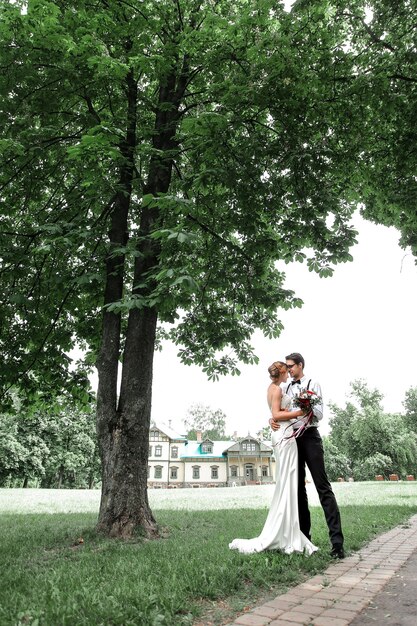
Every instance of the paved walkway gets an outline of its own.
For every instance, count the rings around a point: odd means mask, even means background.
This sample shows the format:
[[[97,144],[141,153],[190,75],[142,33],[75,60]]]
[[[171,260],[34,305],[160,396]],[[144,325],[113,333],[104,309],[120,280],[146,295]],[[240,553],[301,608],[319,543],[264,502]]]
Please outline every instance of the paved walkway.
[[[389,603],[389,594],[384,598],[384,589],[391,580],[391,585],[396,584],[397,606],[402,606],[401,595],[406,588],[398,571],[407,571],[407,562],[410,571],[416,573],[417,559],[417,515],[414,515],[409,521],[379,536],[359,551],[343,560],[332,563],[323,574],[317,575],[265,604],[237,618],[230,626],[346,626],[350,624],[357,626],[373,623],[382,624],[408,624],[407,617],[399,621],[398,612],[396,618],[383,607]],[[417,590],[413,584],[413,590],[407,588],[408,598],[416,598]],[[414,616],[413,624],[417,623],[416,604],[408,612]],[[380,615],[367,615],[373,608],[377,609],[381,603]]]

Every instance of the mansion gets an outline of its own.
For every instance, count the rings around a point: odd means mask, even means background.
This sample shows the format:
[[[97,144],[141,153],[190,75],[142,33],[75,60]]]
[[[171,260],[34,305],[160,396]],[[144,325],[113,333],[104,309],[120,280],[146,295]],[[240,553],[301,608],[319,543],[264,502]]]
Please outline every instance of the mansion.
[[[162,424],[152,424],[150,430],[149,445],[148,484],[150,488],[216,487],[269,483],[274,482],[274,469],[275,461],[272,446],[249,435],[238,441],[214,441],[202,438],[201,433],[197,432],[197,440],[190,440]]]

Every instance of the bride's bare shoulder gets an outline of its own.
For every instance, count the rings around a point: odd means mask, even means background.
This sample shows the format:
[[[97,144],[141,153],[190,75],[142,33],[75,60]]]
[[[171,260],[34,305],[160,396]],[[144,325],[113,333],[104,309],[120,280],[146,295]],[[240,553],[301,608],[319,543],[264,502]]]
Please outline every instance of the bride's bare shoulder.
[[[275,384],[276,383],[271,383],[268,388],[268,395],[273,396],[282,396],[282,390],[280,386]]]

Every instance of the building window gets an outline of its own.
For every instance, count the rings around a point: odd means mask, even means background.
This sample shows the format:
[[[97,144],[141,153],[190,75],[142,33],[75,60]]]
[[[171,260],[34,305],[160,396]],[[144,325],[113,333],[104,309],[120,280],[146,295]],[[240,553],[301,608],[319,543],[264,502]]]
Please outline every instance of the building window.
[[[263,477],[267,477],[268,475],[268,466],[262,466],[262,475]]]
[[[243,442],[242,445],[242,450],[247,451],[256,451],[256,444],[253,442]]]
[[[202,444],[202,452],[205,453],[212,453],[213,451],[213,446],[211,442],[206,442]]]
[[[174,458],[178,458],[178,448],[179,447],[175,446],[171,448],[171,457]]]
[[[170,478],[174,480],[178,479],[178,468],[176,467],[171,467],[170,470]]]
[[[150,433],[150,439],[153,440],[157,440],[157,442],[160,438],[160,434],[161,434],[159,430],[151,430]]]
[[[160,457],[162,456],[162,446],[158,445],[159,446],[155,446],[155,456]]]
[[[211,466],[211,478],[214,479],[218,479],[218,466]]]
[[[193,470],[192,474],[192,478],[195,479],[199,479],[200,477],[200,467],[198,466],[193,466],[192,470]]]
[[[233,465],[234,466],[230,466],[230,475],[233,479],[234,478],[238,476],[238,470],[237,466]]]
[[[154,475],[155,479],[159,479],[162,478],[162,466],[155,466],[154,471]]]
[[[152,450],[153,450],[152,446],[149,446],[149,450],[148,454],[150,458],[152,455]]]

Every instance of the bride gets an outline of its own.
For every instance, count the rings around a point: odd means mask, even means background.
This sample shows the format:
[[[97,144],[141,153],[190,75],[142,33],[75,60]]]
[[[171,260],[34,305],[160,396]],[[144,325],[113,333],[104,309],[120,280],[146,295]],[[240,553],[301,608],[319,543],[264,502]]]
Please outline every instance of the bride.
[[[288,369],[285,363],[278,361],[272,364],[268,369],[271,381],[267,391],[267,400],[274,420],[280,422],[280,428],[272,434],[272,441],[276,464],[276,484],[272,501],[266,521],[261,534],[257,537],[250,539],[234,539],[229,545],[229,549],[235,549],[244,554],[249,554],[266,550],[279,550],[287,554],[294,552],[304,552],[309,555],[318,550],[301,531],[299,524],[297,495],[298,485],[298,468],[297,445],[294,437],[291,437],[293,419],[303,415],[303,410],[290,411],[291,399],[283,393],[280,385],[288,380]]]

